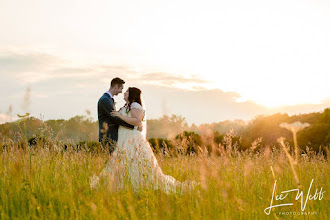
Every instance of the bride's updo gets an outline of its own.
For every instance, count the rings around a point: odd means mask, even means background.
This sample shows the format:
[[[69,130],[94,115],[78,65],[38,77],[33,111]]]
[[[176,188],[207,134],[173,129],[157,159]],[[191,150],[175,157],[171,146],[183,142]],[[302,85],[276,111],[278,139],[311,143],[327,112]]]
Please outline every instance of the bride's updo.
[[[129,111],[132,109],[130,108],[132,103],[135,102],[139,103],[142,107],[141,96],[141,90],[135,87],[129,87],[128,90],[129,93],[128,98],[128,103],[129,101],[127,109]]]

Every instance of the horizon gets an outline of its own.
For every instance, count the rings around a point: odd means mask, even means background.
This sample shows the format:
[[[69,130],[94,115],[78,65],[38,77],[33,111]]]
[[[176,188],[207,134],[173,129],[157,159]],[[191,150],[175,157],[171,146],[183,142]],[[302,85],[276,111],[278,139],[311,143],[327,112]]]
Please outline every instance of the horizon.
[[[286,114],[290,117],[297,115],[306,115],[304,114],[322,113],[326,109],[330,107],[325,107],[324,109],[317,111],[313,111],[301,113],[290,113],[292,114],[285,112],[274,112],[266,114],[260,114],[256,115],[252,118],[244,120],[244,119],[237,118],[231,119],[225,119],[220,121],[204,122],[199,123],[189,122],[187,120],[183,115],[170,114],[170,115],[165,114],[157,118],[148,118],[147,121],[150,120],[158,120],[166,116],[170,117],[174,115],[183,118],[189,127],[196,125],[194,126],[208,125],[214,123],[218,123],[230,121],[230,122],[241,121],[245,123],[246,126],[250,121],[254,121],[257,117],[261,116],[266,117],[278,114]],[[49,118],[45,119],[42,114],[39,117],[31,114],[27,112],[26,114],[14,116],[3,114],[0,111],[0,125],[3,124],[8,123],[15,122],[21,118],[22,117],[26,116],[28,113],[28,117],[32,117],[41,120],[45,122],[49,120],[68,120],[75,117],[80,116],[87,118],[85,119],[90,119],[94,122],[98,122],[98,119],[92,116],[89,110],[86,110],[85,114],[83,114],[71,116],[67,118]]]

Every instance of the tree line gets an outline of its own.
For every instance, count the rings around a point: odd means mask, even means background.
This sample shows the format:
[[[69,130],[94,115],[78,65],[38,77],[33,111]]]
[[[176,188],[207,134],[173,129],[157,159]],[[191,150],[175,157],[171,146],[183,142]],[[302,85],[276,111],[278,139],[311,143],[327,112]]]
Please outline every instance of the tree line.
[[[278,137],[284,137],[288,143],[292,146],[293,142],[291,133],[287,130],[280,127],[279,125],[284,122],[291,123],[297,121],[310,124],[310,126],[299,132],[297,137],[300,148],[306,150],[307,145],[309,149],[317,151],[321,148],[328,148],[330,144],[330,107],[321,112],[317,112],[290,116],[287,114],[275,114],[267,116],[260,115],[248,122],[239,120],[197,125],[193,124],[189,126],[184,117],[175,115],[168,116],[166,115],[158,119],[152,119],[147,121],[147,137],[155,151],[169,150],[176,151],[184,144],[186,149],[180,149],[186,153],[196,152],[201,148],[210,151],[216,146],[221,145],[225,146],[228,145],[228,136],[231,140],[231,144],[236,146],[240,150],[245,150],[252,147],[257,149],[263,146],[276,146]],[[98,122],[87,116],[76,116],[69,119],[49,120],[44,121],[40,119],[26,115],[14,122],[6,123],[0,125],[0,140],[3,144],[9,141],[16,142],[21,141],[23,136],[33,144],[39,140],[44,140],[48,139],[71,143],[96,142],[98,139]]]

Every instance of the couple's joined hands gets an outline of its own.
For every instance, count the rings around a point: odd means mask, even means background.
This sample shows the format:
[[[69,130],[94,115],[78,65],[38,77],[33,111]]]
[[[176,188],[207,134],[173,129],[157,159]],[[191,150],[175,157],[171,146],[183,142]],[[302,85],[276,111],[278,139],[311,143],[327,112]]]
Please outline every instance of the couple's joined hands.
[[[115,110],[111,111],[111,115],[115,117],[118,117],[122,119],[121,114],[117,111],[113,111]],[[142,122],[140,122],[138,126],[138,130],[141,132],[143,129]]]

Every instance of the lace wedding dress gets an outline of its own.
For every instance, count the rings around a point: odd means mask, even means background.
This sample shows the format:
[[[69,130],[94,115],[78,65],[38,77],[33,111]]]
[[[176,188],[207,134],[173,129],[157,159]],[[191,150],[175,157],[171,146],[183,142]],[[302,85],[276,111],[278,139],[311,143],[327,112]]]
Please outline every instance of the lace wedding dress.
[[[171,176],[164,174],[154,154],[150,145],[143,134],[139,131],[134,129],[134,130],[129,129],[119,125],[118,136],[118,140],[116,148],[107,164],[99,176],[92,178],[91,187],[95,187],[101,177],[105,178],[105,182],[116,188],[125,188],[125,183],[129,183],[136,192],[142,189],[151,189],[155,190],[159,189],[167,193],[176,192],[181,192],[187,188],[191,188],[191,185],[187,182],[181,183]],[[131,112],[127,110],[125,106],[120,110],[120,114],[131,117]],[[131,109],[135,108],[144,111],[141,105],[135,102],[131,104]]]

